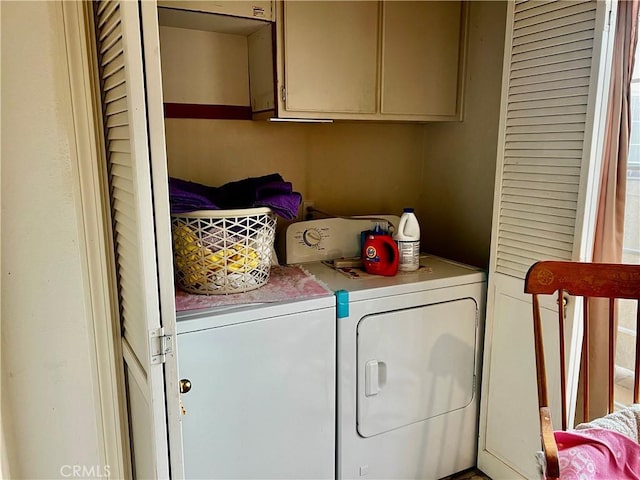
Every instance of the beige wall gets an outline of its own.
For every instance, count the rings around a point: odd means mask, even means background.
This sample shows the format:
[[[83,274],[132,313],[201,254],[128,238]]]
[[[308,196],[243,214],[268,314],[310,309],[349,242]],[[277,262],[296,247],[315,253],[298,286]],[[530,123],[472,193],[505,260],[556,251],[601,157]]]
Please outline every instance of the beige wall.
[[[61,2],[17,2],[1,1],[1,100],[2,145],[1,150],[1,264],[2,280],[1,303],[1,406],[6,454],[12,478],[59,478],[62,465],[97,465],[100,457],[98,415],[99,408],[94,383],[91,351],[93,342],[85,300],[86,288],[79,230],[77,173],[71,158],[72,127]]]
[[[338,122],[331,124],[298,124],[242,121],[169,119],[166,123],[169,173],[174,176],[213,185],[278,171],[307,199],[314,201],[316,208],[337,214],[401,213],[403,206],[414,206],[421,223],[423,249],[454,259],[485,267],[489,259],[492,209],[506,2],[473,2],[470,6],[470,33],[466,81],[464,122],[423,124],[365,122]],[[164,71],[164,75],[171,76],[172,71]]]
[[[423,125],[366,123],[300,124],[253,121],[168,119],[166,123],[168,169],[171,176],[212,185],[221,185],[229,181],[276,172],[281,173],[305,199],[313,200],[317,209],[340,215],[382,213],[401,213],[403,206],[415,206],[419,203],[424,143]],[[283,248],[279,242],[278,250],[281,255]],[[280,228],[286,224],[279,219]]]
[[[169,175],[210,185],[220,185],[229,181],[276,172],[281,173],[286,180],[291,181],[297,190],[306,196],[309,148],[309,125],[275,123],[256,121],[218,120],[167,119],[165,123],[168,165]]]
[[[401,215],[404,206],[415,206],[419,200],[422,174],[423,126],[418,124],[362,123],[339,123],[331,125],[320,125],[312,132],[310,149],[308,187],[309,198],[315,201],[318,208],[341,214],[367,214],[384,213]]]
[[[340,214],[377,213],[392,213],[408,203],[414,204],[418,201],[424,144],[422,125],[365,123],[300,124],[251,121],[166,119],[168,168],[170,175],[190,180],[216,185],[246,177],[278,172],[309,200],[313,200],[317,208]]]
[[[443,256],[487,268],[489,262],[495,169],[496,161],[506,9],[506,2],[491,1],[483,2],[471,1],[470,6],[469,41],[464,108],[464,121],[460,123],[429,124],[425,126],[425,155],[423,189],[423,201],[419,215],[421,222],[423,248]]]

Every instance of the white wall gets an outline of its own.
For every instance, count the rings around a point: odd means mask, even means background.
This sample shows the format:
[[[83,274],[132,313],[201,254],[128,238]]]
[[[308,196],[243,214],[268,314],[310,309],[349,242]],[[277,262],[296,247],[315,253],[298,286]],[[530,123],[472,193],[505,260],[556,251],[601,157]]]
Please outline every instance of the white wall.
[[[1,406],[7,455],[13,478],[60,478],[63,465],[97,465],[100,460],[100,432],[97,422],[97,401],[93,375],[91,320],[85,302],[87,291],[84,276],[78,201],[78,177],[71,153],[72,128],[61,2],[17,2],[1,1],[1,113],[2,135],[1,160],[1,273],[2,391]]]

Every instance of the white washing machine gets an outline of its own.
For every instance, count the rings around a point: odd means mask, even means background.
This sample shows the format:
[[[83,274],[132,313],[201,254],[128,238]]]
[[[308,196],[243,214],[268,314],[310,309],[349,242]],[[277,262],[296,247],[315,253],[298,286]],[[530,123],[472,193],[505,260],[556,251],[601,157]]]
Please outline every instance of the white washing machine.
[[[182,418],[182,426],[185,479],[333,479],[335,475],[335,380],[336,364],[335,297],[328,291],[325,296],[300,300],[216,308],[178,313],[177,322],[178,368],[180,377],[191,381],[191,390],[181,396],[186,413]]]
[[[474,466],[476,457],[482,328],[484,319],[486,290],[486,275],[482,270],[433,256],[422,256],[420,270],[389,277],[371,276],[358,271],[340,272],[317,259],[358,256],[361,231],[371,227],[369,220],[323,219],[293,224],[287,230],[287,263],[299,263],[337,294],[337,437],[336,478],[341,479],[438,479]],[[397,225],[397,217],[390,217],[391,222]]]

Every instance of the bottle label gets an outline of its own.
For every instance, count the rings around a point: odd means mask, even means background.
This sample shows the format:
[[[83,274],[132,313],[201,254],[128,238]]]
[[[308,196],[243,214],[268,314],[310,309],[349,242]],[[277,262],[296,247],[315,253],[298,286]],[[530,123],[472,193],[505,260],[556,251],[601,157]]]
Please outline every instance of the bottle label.
[[[373,246],[368,246],[365,251],[365,256],[366,254],[367,259],[374,261],[378,261],[376,248]]]
[[[412,267],[417,268],[419,265],[419,253],[420,241],[398,241],[399,260],[400,268],[404,267]]]

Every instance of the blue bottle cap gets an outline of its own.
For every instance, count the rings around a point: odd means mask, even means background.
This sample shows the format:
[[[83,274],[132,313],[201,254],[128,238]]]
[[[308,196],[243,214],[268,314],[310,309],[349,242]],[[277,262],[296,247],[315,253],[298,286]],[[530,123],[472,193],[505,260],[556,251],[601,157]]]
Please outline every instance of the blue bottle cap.
[[[414,208],[408,207],[406,208],[404,208],[403,212],[412,213],[414,212]]]

